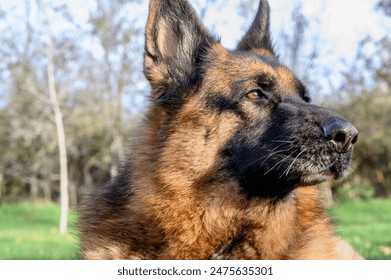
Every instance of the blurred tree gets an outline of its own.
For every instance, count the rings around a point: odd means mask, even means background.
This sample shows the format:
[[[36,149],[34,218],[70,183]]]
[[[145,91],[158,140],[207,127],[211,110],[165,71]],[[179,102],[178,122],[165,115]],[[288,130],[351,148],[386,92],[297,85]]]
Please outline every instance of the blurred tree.
[[[49,7],[45,4],[44,10],[46,17],[46,30],[47,42],[46,46],[47,70],[47,85],[54,117],[57,134],[57,145],[59,154],[60,176],[60,205],[61,209],[59,230],[60,234],[65,235],[67,231],[67,225],[69,204],[68,171],[68,161],[67,154],[66,139],[63,121],[63,116],[61,106],[56,87],[55,72],[55,68],[53,54],[52,22],[52,14]]]
[[[77,196],[88,191],[91,187],[101,184],[108,179],[110,167],[112,163],[112,153],[106,148],[111,146],[117,133],[122,137],[134,126],[134,118],[140,107],[132,101],[140,94],[136,91],[131,91],[130,87],[140,77],[134,74],[133,67],[142,67],[142,61],[133,58],[133,53],[141,58],[142,46],[138,30],[140,25],[133,22],[136,15],[131,11],[139,1],[120,1],[113,3],[106,1],[107,5],[115,6],[115,11],[106,15],[105,21],[111,25],[110,18],[121,17],[121,23],[112,28],[98,27],[91,23],[82,28],[72,12],[72,4],[59,1],[50,6],[57,23],[61,22],[60,28],[56,24],[56,32],[52,33],[54,70],[53,78],[56,82],[56,89],[63,116],[65,132],[67,139],[70,196],[72,205],[77,204]],[[16,4],[0,15],[2,36],[0,38],[0,92],[2,99],[0,106],[1,137],[0,152],[1,198],[14,199],[28,195],[34,198],[59,199],[59,190],[55,187],[60,182],[57,145],[55,120],[51,111],[46,66],[49,60],[45,53],[47,29],[44,20],[40,15],[44,10],[39,8],[42,2],[24,1],[25,14],[14,16],[21,8]],[[107,52],[104,56],[96,43],[98,28],[102,38],[109,36]],[[121,154],[122,146],[117,143],[117,154]],[[108,70],[108,61],[112,67]]]
[[[3,99],[6,119],[2,125],[4,132],[7,137],[2,144],[1,148],[4,152],[2,159],[2,172],[4,180],[4,194],[24,194],[26,187],[30,192],[32,199],[37,198],[40,185],[46,188],[47,184],[40,184],[41,179],[45,177],[47,182],[53,179],[50,172],[43,168],[47,156],[47,163],[50,163],[51,144],[53,140],[48,124],[45,120],[50,116],[50,108],[42,107],[42,101],[49,105],[48,100],[42,93],[43,84],[36,83],[42,79],[42,71],[36,71],[34,63],[32,58],[38,54],[35,47],[42,42],[33,39],[36,35],[30,22],[30,2],[25,1],[24,36],[20,41],[16,41],[18,30],[6,25],[3,31],[0,54],[2,71],[1,80],[6,94]],[[43,141],[47,143],[47,150],[41,150]]]
[[[344,81],[339,91],[339,95],[329,102],[328,107],[337,102],[336,110],[356,125],[360,132],[359,140],[355,146],[355,171],[348,181],[343,182],[339,192],[348,198],[365,198],[373,195],[387,197],[391,195],[391,140],[391,96],[391,39],[386,37],[376,42],[368,36],[359,44],[355,61],[344,74]],[[366,46],[370,45],[375,49],[375,53],[368,53]]]
[[[390,16],[391,16],[391,0],[380,0],[377,4],[377,8],[382,11],[385,15]]]
[[[108,101],[107,105],[108,126],[111,130],[109,135],[111,136],[110,147],[111,167],[110,172],[112,176],[115,175],[123,153],[125,132],[124,125],[124,96],[131,88],[134,84],[133,75],[136,60],[142,65],[140,58],[136,59],[132,56],[135,44],[134,40],[137,35],[142,34],[141,30],[136,28],[134,23],[136,19],[130,17],[132,6],[132,2],[122,1],[98,1],[96,11],[90,15],[90,22],[92,25],[92,34],[98,41],[103,51],[103,60],[99,63],[100,75],[103,88],[102,92],[108,95],[104,98]]]
[[[284,63],[298,75],[310,90],[310,92],[318,93],[319,83],[317,80],[313,79],[311,74],[316,67],[319,56],[319,39],[318,35],[311,35],[309,32],[309,23],[303,12],[303,1],[295,1],[291,14],[290,25],[292,30],[284,30],[280,32],[279,36],[276,40],[280,41],[281,48],[280,49]]]

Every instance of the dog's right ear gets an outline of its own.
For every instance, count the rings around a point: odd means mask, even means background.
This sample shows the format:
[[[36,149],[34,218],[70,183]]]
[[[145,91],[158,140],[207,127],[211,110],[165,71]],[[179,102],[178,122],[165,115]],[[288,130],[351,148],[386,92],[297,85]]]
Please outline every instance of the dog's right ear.
[[[247,51],[256,50],[265,50],[270,54],[275,56],[275,53],[273,49],[273,45],[270,33],[270,9],[269,4],[267,0],[260,0],[258,10],[255,18],[251,26],[237,46],[237,50]]]
[[[160,101],[174,101],[181,96],[174,96],[185,90],[197,82],[197,75],[200,61],[210,46],[215,43],[215,39],[206,30],[198,18],[195,11],[186,0],[151,0],[149,8],[149,14],[146,29],[145,39],[144,72],[146,77],[150,81],[154,97]]]

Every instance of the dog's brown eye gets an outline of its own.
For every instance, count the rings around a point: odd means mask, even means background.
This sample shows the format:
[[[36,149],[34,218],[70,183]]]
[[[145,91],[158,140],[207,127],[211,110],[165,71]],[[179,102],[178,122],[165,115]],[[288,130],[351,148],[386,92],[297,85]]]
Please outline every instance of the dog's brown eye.
[[[246,94],[246,98],[249,99],[253,100],[258,99],[264,98],[262,97],[264,96],[261,91],[257,90],[253,90],[251,91]]]

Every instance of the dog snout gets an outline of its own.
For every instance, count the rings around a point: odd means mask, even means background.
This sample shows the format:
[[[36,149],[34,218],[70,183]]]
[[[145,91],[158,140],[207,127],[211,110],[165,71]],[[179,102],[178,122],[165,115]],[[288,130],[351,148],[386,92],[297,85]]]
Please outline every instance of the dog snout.
[[[324,126],[324,132],[326,137],[334,146],[339,153],[344,153],[348,152],[357,141],[358,137],[358,132],[357,128],[347,121],[341,118],[335,117],[329,119]]]

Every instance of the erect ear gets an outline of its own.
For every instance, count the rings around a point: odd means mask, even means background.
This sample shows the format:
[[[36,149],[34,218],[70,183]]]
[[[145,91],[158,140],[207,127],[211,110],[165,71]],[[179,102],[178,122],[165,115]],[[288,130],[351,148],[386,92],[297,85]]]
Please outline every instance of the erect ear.
[[[189,87],[197,81],[197,76],[199,64],[203,56],[210,46],[216,41],[206,30],[198,18],[195,11],[186,0],[151,0],[150,2],[148,19],[146,27],[145,41],[144,72],[151,84],[154,95],[158,98],[168,95],[172,92],[178,92]],[[169,95],[168,99],[172,100],[174,97]]]
[[[259,7],[255,18],[251,26],[247,32],[237,46],[237,50],[242,50],[246,51],[255,50],[264,50],[272,55],[276,55],[275,54],[270,33],[270,8],[267,0],[260,0]]]

